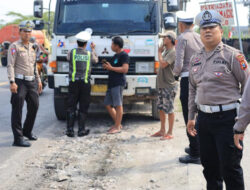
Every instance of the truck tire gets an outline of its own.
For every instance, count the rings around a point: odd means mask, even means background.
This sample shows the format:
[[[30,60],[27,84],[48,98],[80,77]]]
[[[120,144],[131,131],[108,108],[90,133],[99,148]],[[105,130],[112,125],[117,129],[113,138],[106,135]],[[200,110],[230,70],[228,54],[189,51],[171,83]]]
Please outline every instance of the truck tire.
[[[7,57],[2,57],[1,60],[2,66],[5,66],[6,68],[7,64]]]
[[[160,120],[159,112],[157,108],[157,100],[155,99],[153,100],[152,101],[152,115],[153,119],[158,120]]]
[[[56,116],[58,120],[66,120],[66,112],[67,106],[66,108],[67,95],[65,95],[59,92],[59,89],[54,89],[54,107]]]

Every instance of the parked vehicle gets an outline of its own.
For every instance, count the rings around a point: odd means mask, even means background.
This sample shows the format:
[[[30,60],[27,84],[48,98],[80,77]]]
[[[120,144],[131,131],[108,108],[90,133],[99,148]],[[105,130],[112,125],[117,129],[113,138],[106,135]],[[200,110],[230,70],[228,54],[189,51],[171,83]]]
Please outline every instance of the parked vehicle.
[[[112,37],[118,35],[122,37],[125,43],[124,51],[128,53],[130,57],[129,70],[127,74],[127,83],[124,92],[124,104],[131,104],[139,102],[147,103],[152,105],[152,114],[153,118],[158,119],[159,117],[156,105],[156,72],[159,66],[158,57],[158,43],[159,39],[158,34],[163,28],[163,22],[175,20],[163,17],[163,2],[154,0],[106,0],[105,2],[98,0],[77,0],[71,1],[57,0],[54,23],[54,30],[52,44],[52,53],[50,65],[52,69],[53,74],[48,76],[50,88],[54,89],[54,104],[56,116],[60,120],[66,119],[66,102],[69,82],[68,80],[69,64],[67,60],[67,53],[76,46],[75,34],[87,28],[92,28],[93,32],[91,41],[96,44],[96,51],[99,57],[99,62],[103,59],[109,61],[114,54],[111,49],[111,41]],[[102,67],[102,63],[100,62],[92,66],[91,94],[92,102],[97,103],[102,103],[107,89],[108,73]],[[37,1],[33,6],[40,6],[33,10],[38,11],[41,6],[41,1]],[[42,15],[37,13],[35,15]]]

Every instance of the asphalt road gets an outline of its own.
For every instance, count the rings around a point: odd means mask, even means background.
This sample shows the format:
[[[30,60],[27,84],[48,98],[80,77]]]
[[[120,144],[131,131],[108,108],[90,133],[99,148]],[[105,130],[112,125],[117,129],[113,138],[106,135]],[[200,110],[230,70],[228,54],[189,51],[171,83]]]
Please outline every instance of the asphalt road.
[[[13,137],[11,127],[11,109],[10,98],[11,94],[9,90],[9,84],[7,78],[7,71],[6,67],[0,67],[0,163],[3,163],[7,159],[14,155],[19,149],[11,146],[13,142]],[[35,124],[33,132],[40,137],[51,135],[55,135],[57,130],[60,133],[62,133],[65,123],[57,120],[54,113],[53,100],[53,91],[46,87],[43,93],[40,97],[40,105]],[[25,119],[26,113],[26,103],[23,110],[23,120]],[[48,133],[48,129],[54,131]]]
[[[11,94],[9,88],[9,84],[7,74],[7,67],[2,67],[0,63],[0,163],[2,163],[12,156],[16,154],[21,148],[12,147],[13,140],[13,136],[11,128],[11,109],[10,98]],[[54,110],[53,95],[53,90],[46,87],[43,92],[39,99],[39,108],[36,119],[35,124],[33,131],[34,134],[41,138],[45,138],[56,137],[64,135],[66,124],[64,121],[58,121],[55,114]],[[102,120],[107,123],[107,128],[110,122],[111,126],[111,120],[107,114],[103,106],[91,105],[89,112],[91,112],[89,121],[95,120],[97,115],[96,110],[98,110],[98,114],[104,113]],[[124,110],[136,110],[141,113],[145,114],[150,115],[151,107],[149,106],[138,105],[136,106],[129,106]],[[26,102],[23,109],[23,116],[22,118],[24,122],[26,115]],[[124,121],[131,119],[131,115],[126,118],[125,116]]]
[[[46,147],[53,146],[50,139],[63,137],[61,138],[63,139],[66,123],[62,121],[58,121],[54,113],[53,96],[53,91],[47,87],[45,89],[39,100],[40,104],[33,132],[38,136],[40,140],[33,144],[31,149],[12,147],[13,137],[11,129],[11,110],[9,85],[7,77],[7,71],[6,67],[0,67],[0,164],[0,179],[3,180],[9,179],[11,184],[11,180],[15,174],[15,170],[20,166],[20,162],[26,160],[25,156],[30,157],[33,155],[39,155],[48,151]],[[174,141],[171,141],[172,144],[164,144],[164,149],[168,148],[173,158],[166,156],[163,160],[174,159],[174,168],[179,171],[186,173],[186,179],[193,179],[186,184],[192,185],[198,185],[196,189],[205,189],[204,180],[201,167],[189,165],[183,169],[183,165],[179,164],[177,158],[183,154],[183,150],[187,144],[187,139],[184,131],[186,127],[182,124],[183,120],[181,113],[180,112],[176,118],[178,121],[175,127],[176,137]],[[126,115],[124,118],[123,123],[128,134],[127,134],[133,141],[134,135],[137,135],[141,133],[142,137],[150,141],[149,135],[159,127],[159,122],[153,121],[148,117],[142,114],[140,115]],[[250,189],[250,181],[248,180],[250,177],[250,139],[249,137],[250,133],[248,129],[246,133],[244,154],[242,162],[246,185],[246,189]],[[96,113],[91,115],[87,124],[95,128],[91,131],[93,136],[96,132],[98,135],[98,125],[104,125],[104,128],[100,134],[105,133],[106,129],[111,125],[111,120],[106,114],[102,115]],[[149,130],[148,127],[154,127],[153,131],[147,131],[147,135],[145,131],[129,132],[135,130],[134,123]],[[172,180],[174,184],[178,184],[178,180],[177,176],[181,175],[178,173]],[[24,105],[23,114],[23,120],[25,119],[26,109],[26,105]],[[140,147],[139,155],[145,151],[144,148],[148,146]],[[158,146],[157,150],[153,147],[154,152],[161,152],[160,149],[163,146]],[[132,146],[128,149],[132,150],[136,147]],[[194,188],[186,188],[190,189],[194,190]]]

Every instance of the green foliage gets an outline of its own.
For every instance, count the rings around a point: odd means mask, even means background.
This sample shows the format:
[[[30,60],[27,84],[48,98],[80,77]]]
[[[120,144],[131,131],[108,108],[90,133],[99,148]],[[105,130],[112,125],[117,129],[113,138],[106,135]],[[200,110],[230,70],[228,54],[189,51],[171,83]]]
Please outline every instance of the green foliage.
[[[231,28],[227,26],[222,26],[223,30],[223,37],[224,39],[228,39],[230,37],[228,36]]]
[[[14,20],[11,21],[5,24],[2,23],[5,21],[1,20],[0,21],[0,28],[2,28],[4,26],[12,24],[16,24],[18,25],[21,21],[28,20],[36,20],[38,19],[31,15],[24,15],[20,13],[11,11],[6,14],[6,16],[13,17],[14,17]],[[49,16],[49,12],[44,12],[42,20],[45,20],[43,21],[47,24],[45,24],[45,29],[48,30]],[[50,18],[50,32],[52,35],[54,20],[54,12],[51,12],[50,15],[51,15]]]

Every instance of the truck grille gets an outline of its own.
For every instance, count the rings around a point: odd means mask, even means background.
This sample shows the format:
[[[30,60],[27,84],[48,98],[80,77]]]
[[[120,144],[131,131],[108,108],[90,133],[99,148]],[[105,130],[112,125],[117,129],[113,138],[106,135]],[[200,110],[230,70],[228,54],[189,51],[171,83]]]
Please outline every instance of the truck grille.
[[[128,75],[135,75],[136,73],[136,61],[154,61],[154,60],[153,56],[152,58],[146,58],[148,57],[144,58],[145,57],[139,58],[132,58],[134,57],[130,58],[129,66],[129,70],[127,74]],[[102,67],[102,63],[100,62],[96,64],[92,64],[92,74],[99,75],[107,75],[108,73],[108,71],[104,70]],[[111,61],[111,57],[99,57],[99,60],[105,59],[109,62]]]
[[[92,64],[92,74],[100,75],[104,75],[108,74],[108,71],[103,69],[102,64],[100,63],[96,64]],[[135,74],[135,63],[130,63],[129,66],[129,70],[127,74]]]
[[[129,71],[128,71],[127,75],[136,75],[140,73],[136,73],[136,61],[153,61],[154,63],[154,57],[130,57],[129,67]],[[102,66],[101,60],[104,59],[105,59],[109,62],[111,61],[111,57],[99,57],[99,62],[96,64],[92,64],[92,71],[91,73],[95,75],[107,75],[108,73],[108,71],[104,70]],[[57,59],[57,61],[67,61],[66,57],[60,56],[58,56]],[[139,74],[143,74],[144,73],[142,73]],[[152,74],[154,74],[153,72]]]

